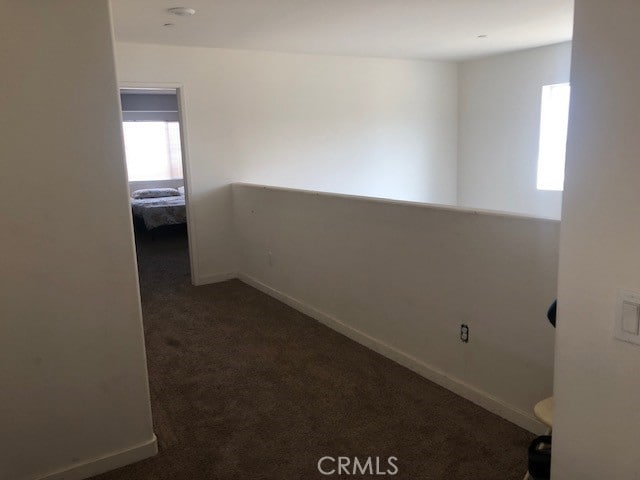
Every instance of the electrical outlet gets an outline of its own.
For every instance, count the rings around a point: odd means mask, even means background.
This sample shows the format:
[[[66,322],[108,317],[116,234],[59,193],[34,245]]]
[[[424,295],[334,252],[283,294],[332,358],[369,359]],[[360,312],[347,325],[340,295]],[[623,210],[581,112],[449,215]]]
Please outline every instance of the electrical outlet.
[[[460,340],[464,343],[468,343],[469,341],[469,326],[465,324],[461,324],[460,329]]]

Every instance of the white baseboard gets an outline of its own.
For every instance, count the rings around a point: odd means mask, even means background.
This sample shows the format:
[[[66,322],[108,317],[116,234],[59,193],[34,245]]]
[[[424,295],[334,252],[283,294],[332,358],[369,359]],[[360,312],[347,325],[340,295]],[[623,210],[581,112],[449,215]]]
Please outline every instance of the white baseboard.
[[[229,280],[238,278],[238,272],[227,272],[223,273],[208,275],[201,275],[196,278],[195,282],[195,286],[200,286],[204,285],[217,283]]]
[[[43,477],[39,477],[38,480],[81,480],[113,470],[156,455],[158,451],[157,444],[157,439],[154,434],[152,439],[144,443],[125,450],[87,461],[47,475]]]
[[[315,308],[271,287],[245,273],[239,273],[238,278],[242,281],[271,296],[361,344],[373,350],[435,383],[495,414],[533,433],[540,435],[546,431],[546,427],[535,419],[533,415],[505,403],[501,400],[481,390],[447,374],[439,369],[429,365],[420,360],[360,331],[349,326],[337,319]]]

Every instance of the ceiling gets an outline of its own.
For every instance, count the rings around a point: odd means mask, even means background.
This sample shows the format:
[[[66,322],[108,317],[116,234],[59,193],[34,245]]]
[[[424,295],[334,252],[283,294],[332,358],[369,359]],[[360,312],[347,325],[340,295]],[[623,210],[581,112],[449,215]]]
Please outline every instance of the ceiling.
[[[321,54],[428,59],[439,60],[459,60],[550,44],[570,40],[572,34],[573,0],[187,0],[183,3],[172,0],[112,0],[116,40],[129,42]],[[193,17],[178,17],[167,12],[167,8],[178,6],[191,7],[198,11]]]

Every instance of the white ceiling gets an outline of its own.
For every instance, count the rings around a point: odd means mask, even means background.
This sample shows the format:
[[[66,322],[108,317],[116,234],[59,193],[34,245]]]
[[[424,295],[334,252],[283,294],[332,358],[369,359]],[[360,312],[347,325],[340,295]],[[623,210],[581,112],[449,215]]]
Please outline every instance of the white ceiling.
[[[116,40],[130,42],[321,54],[458,60],[561,42],[572,38],[573,0],[185,0],[183,4],[174,0],[112,0]],[[178,6],[192,7],[198,11],[194,17],[179,17],[168,13],[165,9]],[[164,23],[174,23],[172,27],[163,27]]]

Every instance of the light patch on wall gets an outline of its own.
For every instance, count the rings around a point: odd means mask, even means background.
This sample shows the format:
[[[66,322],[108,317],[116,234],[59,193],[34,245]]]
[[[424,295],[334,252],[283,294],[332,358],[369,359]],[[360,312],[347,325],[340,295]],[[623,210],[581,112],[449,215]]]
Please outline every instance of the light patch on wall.
[[[570,94],[570,83],[561,83],[563,84],[547,85],[542,87],[542,99],[540,133],[537,178],[537,190],[544,190],[563,191],[564,177]]]

